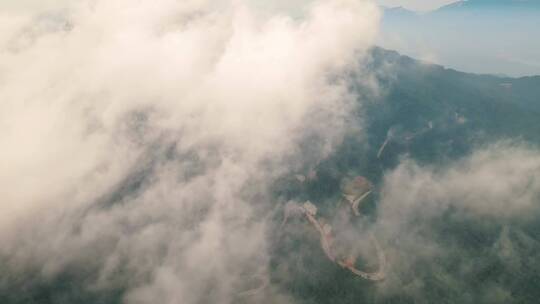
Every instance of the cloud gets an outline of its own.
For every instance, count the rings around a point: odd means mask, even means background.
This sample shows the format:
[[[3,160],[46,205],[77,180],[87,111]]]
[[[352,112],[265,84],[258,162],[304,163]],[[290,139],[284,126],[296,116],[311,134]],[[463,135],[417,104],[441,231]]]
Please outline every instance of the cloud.
[[[536,150],[513,145],[506,143],[498,143],[484,149],[477,150],[470,156],[460,160],[449,166],[441,168],[435,167],[422,167],[410,160],[403,161],[400,166],[385,177],[381,215],[396,218],[403,216],[408,219],[412,216],[429,218],[440,214],[452,206],[458,208],[462,212],[471,213],[477,216],[488,216],[498,218],[503,218],[515,216],[526,213],[536,206],[535,199],[540,189],[539,171],[540,167],[540,159]],[[396,207],[389,202],[397,203]]]
[[[82,2],[20,10],[10,16],[0,34],[0,173],[2,212],[0,216],[0,258],[9,279],[0,280],[2,293],[18,294],[20,283],[53,285],[67,275],[87,293],[119,290],[121,299],[130,303],[226,303],[235,302],[255,274],[267,274],[266,212],[273,207],[267,186],[297,164],[290,162],[304,154],[300,143],[308,138],[324,149],[309,156],[315,161],[325,157],[346,131],[345,121],[355,98],[339,76],[361,59],[376,34],[378,14],[376,6],[367,2],[341,0],[313,1],[303,19],[292,19],[283,13],[265,14],[244,1],[167,0],[163,2],[115,0]],[[62,294],[62,284],[48,288]]]
[[[398,167],[386,174],[381,192],[381,199],[377,210],[378,218],[374,229],[385,243],[390,262],[388,280],[378,289],[386,296],[397,295],[418,299],[447,299],[485,303],[507,303],[518,302],[523,299],[511,297],[511,291],[518,285],[526,286],[533,275],[530,270],[538,268],[533,257],[540,246],[540,242],[532,236],[535,230],[534,225],[540,210],[538,202],[540,195],[540,153],[536,148],[513,142],[499,142],[476,150],[470,155],[446,165],[421,165],[405,158]]]

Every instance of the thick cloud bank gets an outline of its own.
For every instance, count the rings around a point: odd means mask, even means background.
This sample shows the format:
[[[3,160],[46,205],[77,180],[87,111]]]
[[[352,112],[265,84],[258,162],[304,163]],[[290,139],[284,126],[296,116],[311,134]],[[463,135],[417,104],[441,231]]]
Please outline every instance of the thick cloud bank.
[[[340,76],[360,58],[375,36],[378,13],[375,5],[361,1],[335,0],[313,1],[300,18],[290,18],[283,12],[262,12],[246,1],[157,1],[96,0],[56,7],[52,4],[39,14],[20,8],[0,13],[0,178],[2,212],[0,216],[0,264],[3,275],[0,282],[3,289],[30,288],[34,282],[62,282],[62,278],[80,284],[86,292],[120,290],[120,298],[129,303],[229,303],[237,301],[238,294],[250,287],[249,282],[267,271],[264,210],[273,208],[266,187],[278,176],[297,166],[296,161],[304,152],[299,144],[308,139],[319,148],[302,161],[322,159],[342,137],[353,97]],[[268,301],[287,296],[274,294]]]

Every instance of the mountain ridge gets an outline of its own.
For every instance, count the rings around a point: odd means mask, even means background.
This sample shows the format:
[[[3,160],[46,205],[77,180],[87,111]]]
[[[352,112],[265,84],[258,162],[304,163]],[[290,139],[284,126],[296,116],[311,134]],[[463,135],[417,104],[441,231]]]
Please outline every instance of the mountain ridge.
[[[510,8],[540,8],[540,2],[536,1],[524,0],[464,0],[460,1],[457,1],[443,6],[431,12],[455,10],[472,9],[501,8],[499,7]]]

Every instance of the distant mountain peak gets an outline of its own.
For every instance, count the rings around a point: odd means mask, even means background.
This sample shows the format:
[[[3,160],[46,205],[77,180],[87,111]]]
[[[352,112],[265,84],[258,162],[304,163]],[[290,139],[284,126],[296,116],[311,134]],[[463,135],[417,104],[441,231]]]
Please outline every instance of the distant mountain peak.
[[[466,5],[466,1],[457,1],[441,7],[439,10],[442,9],[448,9],[462,7],[465,5]]]
[[[467,9],[479,9],[503,7],[510,8],[540,8],[540,1],[534,0],[460,0],[441,7],[434,12],[449,11]]]
[[[409,17],[417,16],[418,14],[417,12],[407,9],[401,6],[389,7],[384,6],[380,7],[382,8],[384,14],[389,14],[394,16]]]

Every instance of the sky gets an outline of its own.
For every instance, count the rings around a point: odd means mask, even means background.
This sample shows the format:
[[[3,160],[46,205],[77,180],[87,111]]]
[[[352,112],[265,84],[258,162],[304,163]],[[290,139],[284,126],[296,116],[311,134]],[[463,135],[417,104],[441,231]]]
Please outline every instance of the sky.
[[[377,0],[378,3],[385,6],[392,7],[400,6],[404,7],[408,9],[419,11],[427,11],[432,10],[447,4],[458,1],[456,0]]]

